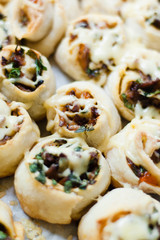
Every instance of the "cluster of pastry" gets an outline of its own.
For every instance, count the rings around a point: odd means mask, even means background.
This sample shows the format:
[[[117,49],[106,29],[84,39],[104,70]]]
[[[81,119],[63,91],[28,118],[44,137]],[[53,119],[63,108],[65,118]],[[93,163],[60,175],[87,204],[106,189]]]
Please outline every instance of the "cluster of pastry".
[[[141,239],[154,240],[160,239],[160,203],[144,193],[155,193],[160,195],[160,55],[159,51],[160,29],[160,2],[156,0],[89,0],[14,0],[6,1],[2,0],[0,10],[0,161],[0,178],[16,174],[14,183],[16,194],[25,213],[34,218],[46,221],[50,223],[68,224],[73,220],[79,220],[97,200],[98,201],[82,219],[79,225],[78,234],[80,240],[137,240]],[[0,202],[0,240],[23,240],[24,236],[21,225],[14,223],[10,211],[4,204]],[[53,53],[57,44],[62,39],[55,52],[55,59],[60,68],[75,81],[59,88],[55,94],[55,79],[49,62],[46,57]],[[41,139],[39,128],[35,122],[44,118],[47,118],[46,130],[52,133],[48,136]],[[121,116],[130,122],[121,130]],[[107,191],[111,182],[113,187],[122,187],[114,190],[102,197]]]

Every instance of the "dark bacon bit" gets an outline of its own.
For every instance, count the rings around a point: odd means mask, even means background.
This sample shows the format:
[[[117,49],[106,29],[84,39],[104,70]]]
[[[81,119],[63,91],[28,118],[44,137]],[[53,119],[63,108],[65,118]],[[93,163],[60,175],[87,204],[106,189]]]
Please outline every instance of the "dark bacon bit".
[[[53,179],[57,181],[58,179],[58,170],[59,166],[60,165],[56,164],[53,163],[50,167],[46,173],[46,175],[49,179]]]
[[[160,19],[154,19],[150,24],[154,26],[155,28],[160,29]]]
[[[129,166],[134,173],[139,179],[139,184],[143,182],[145,182],[152,185],[158,185],[158,183],[157,179],[148,172],[144,167],[140,165],[141,166],[136,166],[127,156],[127,162]]]
[[[66,122],[64,118],[60,116],[59,119],[59,126],[61,127],[65,126]]]
[[[8,64],[8,60],[4,57],[2,55],[2,63],[1,61],[2,66],[4,66]]]
[[[92,118],[98,118],[99,116],[98,109],[95,107],[93,107],[91,108]]]
[[[58,146],[59,147],[67,143],[68,142],[64,139],[56,139],[54,142],[55,146]]]
[[[70,34],[70,42],[69,40],[70,43],[74,41],[76,39],[77,39],[78,36],[76,35]]]
[[[5,16],[4,16],[1,12],[0,15],[0,20],[3,20],[7,17]]]
[[[77,97],[78,99],[81,98],[90,99],[88,98],[93,98],[93,96],[91,95],[92,94],[87,91],[81,91],[77,89],[73,89],[66,93],[68,95],[73,95]]]
[[[33,92],[35,89],[20,83],[15,83],[14,85],[21,90],[27,92]]]
[[[85,28],[90,29],[90,27],[88,21],[84,19],[85,20],[82,20],[75,25],[75,28]]]
[[[160,87],[160,79],[157,79],[153,81],[152,80],[150,75],[146,75],[140,71],[137,71],[141,74],[140,75],[144,82],[140,83],[139,81],[133,81],[129,83],[127,91],[121,95],[122,99],[126,105],[126,107],[130,108],[129,106],[136,104],[139,100],[143,108],[145,108],[149,106],[153,106],[157,108],[160,108],[160,100],[154,97],[154,92],[155,94],[158,88],[159,91]],[[148,96],[151,94],[153,93],[153,96],[151,97]],[[140,92],[141,90],[143,93],[143,94]]]
[[[151,157],[151,158],[155,164],[156,164],[160,163],[160,147],[159,149],[154,151]]]
[[[5,136],[1,141],[0,139],[0,146],[3,145],[5,145],[7,141],[11,139],[13,137],[9,136]]]

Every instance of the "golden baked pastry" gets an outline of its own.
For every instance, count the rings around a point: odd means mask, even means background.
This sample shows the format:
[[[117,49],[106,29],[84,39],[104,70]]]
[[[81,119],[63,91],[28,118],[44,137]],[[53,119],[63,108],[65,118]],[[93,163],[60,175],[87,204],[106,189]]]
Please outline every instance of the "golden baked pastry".
[[[110,75],[105,89],[108,89],[115,104],[122,116],[128,120],[132,120],[135,116],[140,117],[144,117],[160,119],[160,53],[153,50],[148,50],[142,47],[133,47],[133,50],[127,50],[127,52],[124,56],[120,64]]]
[[[7,204],[3,203],[5,202],[0,201],[0,239],[3,240],[24,240],[24,230],[22,226],[19,222],[14,222],[13,219],[12,213],[10,209]]]
[[[44,101],[50,97],[55,91],[55,81],[51,67],[47,59],[38,52],[34,50],[24,47],[12,45],[4,47],[0,53],[0,89],[3,94],[10,100],[21,102],[25,104],[27,108],[29,113],[33,119],[38,120],[45,116],[45,110],[43,105]]]
[[[122,20],[117,16],[111,16],[96,14],[92,14],[83,16],[75,20],[69,24],[66,35],[58,47],[55,57],[56,61],[63,71],[75,80],[91,80],[95,83],[102,86],[106,83],[108,74],[111,72],[114,67],[118,64],[123,52],[124,47],[126,42],[124,29]]]
[[[120,130],[121,126],[121,123],[119,115],[113,103],[103,89],[92,83],[82,81],[65,85],[58,89],[56,95],[55,95],[48,99],[45,103],[47,114],[48,123],[47,126],[47,130],[53,132],[51,133],[58,132],[61,136],[68,137],[81,137],[87,142],[89,146],[92,146],[102,151],[106,149],[107,144],[110,137]]]
[[[143,192],[138,190],[125,188],[121,189],[116,189],[110,192],[100,199],[97,204],[92,207],[89,211],[82,219],[79,225],[78,232],[79,240],[106,240],[110,239],[119,240],[138,240],[143,239],[152,240],[159,239],[160,235],[159,231],[160,223],[160,203]]]
[[[134,119],[122,130],[116,135],[111,138],[107,147],[107,160],[110,166],[112,175],[113,182],[115,186],[127,186],[141,189],[142,190],[147,193],[156,193],[160,195],[160,120],[150,119],[144,120]]]
[[[72,218],[76,219],[80,218],[86,209],[86,207],[90,204],[101,194],[107,189],[110,183],[110,170],[107,162],[100,152],[97,149],[89,147],[81,138],[76,138],[70,139],[61,137],[56,135],[53,135],[48,137],[40,139],[37,145],[29,152],[25,156],[25,158],[18,168],[15,175],[15,186],[16,194],[24,211],[31,217],[47,221],[51,223],[66,224],[70,223]]]
[[[37,126],[31,119],[29,115],[26,110],[22,107],[20,103],[14,102],[7,102],[0,94],[0,167],[0,178],[12,175],[15,171],[19,163],[22,159],[25,153],[38,139],[40,134]]]
[[[10,23],[13,29],[15,36],[20,40],[24,39],[27,40],[26,43],[29,47],[37,50],[47,57],[53,52],[56,45],[63,35],[66,27],[66,17],[64,13],[64,10],[62,6],[59,2],[59,0],[55,1],[45,0],[38,0],[34,1],[26,0],[13,0],[9,7],[10,19]]]

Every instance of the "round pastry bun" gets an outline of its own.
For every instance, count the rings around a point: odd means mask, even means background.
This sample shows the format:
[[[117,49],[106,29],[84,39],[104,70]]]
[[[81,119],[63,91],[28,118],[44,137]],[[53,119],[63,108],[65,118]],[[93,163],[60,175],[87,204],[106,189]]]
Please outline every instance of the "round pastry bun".
[[[78,229],[78,234],[79,240],[94,240],[117,239],[129,240],[142,239],[153,239],[154,234],[156,235],[155,240],[160,236],[156,222],[159,227],[160,203],[146,194],[139,190],[132,189],[126,188],[121,188],[119,189],[115,189],[108,193],[98,201],[81,220]],[[149,225],[151,222],[153,229],[152,227],[150,231]]]
[[[105,150],[110,137],[120,130],[121,126],[121,121],[118,113],[113,103],[106,93],[101,88],[94,84],[89,82],[82,81],[65,85],[58,89],[56,94],[50,98],[45,102],[45,106],[47,113],[48,124],[47,125],[47,130],[53,132],[51,133],[58,132],[61,136],[68,137],[82,137],[86,141],[88,145],[96,148],[103,152],[104,148]]]
[[[107,147],[107,160],[110,166],[114,186],[128,186],[140,189],[147,193],[156,193],[160,195],[160,188],[159,184],[160,180],[160,170],[159,166],[160,150],[160,121],[153,119],[144,119],[140,120],[138,119],[134,119],[122,130],[117,134],[111,138]]]
[[[15,186],[16,194],[20,202],[22,209],[31,217],[49,222],[49,223],[68,224],[70,223],[72,219],[78,219],[86,212],[86,208],[102,194],[106,191],[110,183],[110,170],[107,162],[100,152],[94,148],[90,148],[81,138],[77,138],[71,139],[63,138],[57,135],[53,135],[39,140],[39,141],[30,152],[26,153],[24,160],[17,169],[15,176]]]

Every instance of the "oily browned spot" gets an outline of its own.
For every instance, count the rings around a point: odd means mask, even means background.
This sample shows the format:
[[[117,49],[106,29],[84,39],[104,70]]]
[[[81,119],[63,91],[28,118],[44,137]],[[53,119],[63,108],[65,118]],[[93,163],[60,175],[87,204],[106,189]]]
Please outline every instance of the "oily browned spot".
[[[77,58],[79,59],[77,59],[82,69],[86,72],[88,68],[90,60],[90,52],[89,48],[85,45],[84,44],[80,44],[79,47],[78,57]]]

